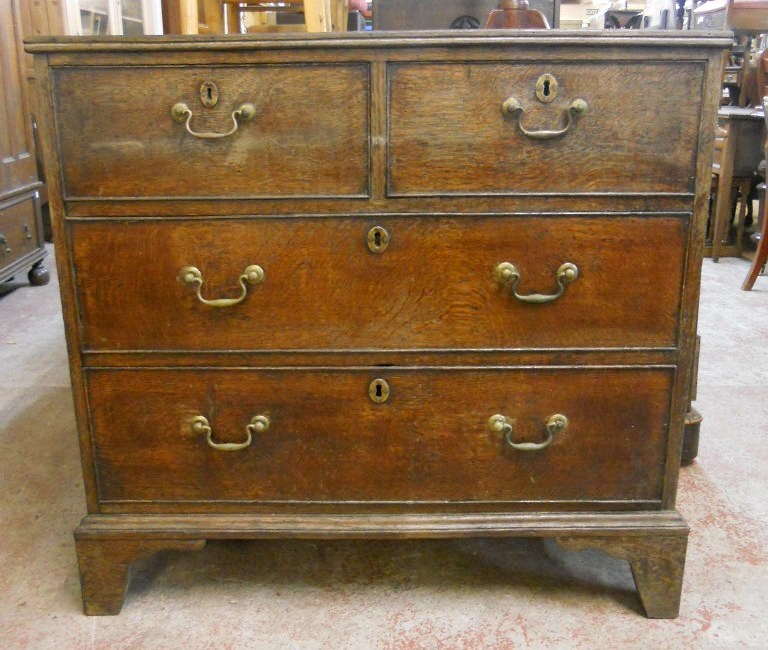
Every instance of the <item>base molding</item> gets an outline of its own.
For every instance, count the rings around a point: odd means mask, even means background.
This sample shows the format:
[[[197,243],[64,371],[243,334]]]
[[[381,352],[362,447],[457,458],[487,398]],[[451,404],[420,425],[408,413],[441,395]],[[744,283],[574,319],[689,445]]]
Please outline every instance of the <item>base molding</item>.
[[[634,512],[495,513],[358,513],[330,514],[322,513],[238,514],[129,514],[91,515],[85,517],[75,532],[75,539],[127,539],[147,537],[173,539],[195,538],[222,539],[306,538],[310,539],[365,538],[393,539],[402,538],[523,536],[542,537],[581,535],[646,534],[655,533],[688,534],[688,526],[675,510]]]
[[[335,539],[389,539],[459,537],[536,537],[553,538],[564,548],[579,550],[595,547],[630,563],[641,600],[650,618],[674,618],[678,614],[687,540],[689,529],[677,511],[656,512],[598,513],[340,514],[286,514],[90,515],[85,517],[75,532],[84,608],[86,615],[110,615],[119,613],[129,581],[130,567],[135,560],[165,550],[201,550],[208,539],[267,539],[272,538]]]

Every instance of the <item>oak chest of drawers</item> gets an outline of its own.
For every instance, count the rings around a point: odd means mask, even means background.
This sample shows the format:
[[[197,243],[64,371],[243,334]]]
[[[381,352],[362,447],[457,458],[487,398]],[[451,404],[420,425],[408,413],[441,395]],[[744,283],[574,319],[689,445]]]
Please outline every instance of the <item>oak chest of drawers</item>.
[[[47,40],[27,44],[37,56],[46,108],[44,140],[89,514],[75,531],[85,609],[90,615],[119,612],[131,561],[163,548],[199,548],[210,538],[311,537],[547,536],[571,547],[594,546],[630,561],[648,616],[672,617],[678,610],[688,528],[674,508],[684,417],[691,383],[702,241],[722,50],[730,41],[721,34],[425,33],[246,39]]]

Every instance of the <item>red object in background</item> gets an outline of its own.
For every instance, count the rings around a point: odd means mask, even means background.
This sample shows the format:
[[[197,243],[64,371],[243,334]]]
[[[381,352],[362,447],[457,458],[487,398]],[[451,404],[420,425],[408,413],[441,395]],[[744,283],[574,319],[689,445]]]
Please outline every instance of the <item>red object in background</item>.
[[[512,28],[525,29],[549,29],[550,27],[544,14],[537,10],[530,9],[529,5],[527,0],[500,0],[498,8],[490,13],[488,20],[485,26],[486,29],[508,29]]]

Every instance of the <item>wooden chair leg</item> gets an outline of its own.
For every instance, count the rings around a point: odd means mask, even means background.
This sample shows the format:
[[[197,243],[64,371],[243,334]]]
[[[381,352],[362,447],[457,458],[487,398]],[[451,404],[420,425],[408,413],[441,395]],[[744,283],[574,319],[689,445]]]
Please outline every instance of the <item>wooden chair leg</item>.
[[[738,185],[740,197],[740,201],[737,222],[736,242],[737,256],[741,257],[743,247],[742,243],[747,211],[747,205],[749,201],[749,197],[751,186],[751,179],[743,179]]]
[[[723,238],[727,235],[731,216],[731,200],[733,184],[733,174],[735,154],[735,146],[733,140],[726,135],[718,173],[718,190],[715,204],[712,230],[712,259],[715,263],[719,260]]]
[[[764,212],[761,216],[760,239],[750,268],[741,288],[746,291],[751,290],[762,268],[768,259],[768,200],[764,200]]]
[[[712,260],[715,262],[719,261],[722,238],[722,233],[726,219],[726,215],[730,213],[730,191],[722,183],[722,175],[718,179],[718,190],[716,195],[711,227],[712,245]]]

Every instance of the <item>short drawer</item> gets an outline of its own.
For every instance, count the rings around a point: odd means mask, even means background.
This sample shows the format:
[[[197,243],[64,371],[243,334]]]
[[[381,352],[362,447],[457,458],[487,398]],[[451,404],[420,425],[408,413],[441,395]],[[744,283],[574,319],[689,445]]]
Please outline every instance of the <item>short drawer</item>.
[[[389,65],[389,124],[390,134],[388,194],[394,196],[469,194],[566,193],[692,193],[694,186],[696,146],[699,124],[698,102],[680,101],[680,97],[700,96],[704,70],[704,63],[612,62],[438,63],[406,63]],[[571,106],[586,108],[586,113],[568,112]],[[541,100],[537,98],[536,85],[540,78]],[[509,110],[516,102],[520,110]]]
[[[20,260],[40,247],[40,238],[37,228],[37,215],[34,197],[29,198],[0,208],[0,268],[6,267],[15,262]]]
[[[154,67],[62,68],[53,70],[55,116],[63,166],[64,192],[67,198],[184,198],[193,197],[234,198],[368,196],[368,65],[351,65],[281,65],[198,67],[192,66]],[[174,119],[172,108],[183,103],[190,111],[175,114],[181,121]],[[235,115],[244,106],[251,107]]]
[[[611,506],[621,509],[661,499],[673,374],[670,368],[472,369],[374,368],[367,369],[91,370],[87,373],[93,444],[101,502],[152,500],[156,502],[227,501],[281,502],[344,501],[402,502],[425,501],[540,501],[543,509],[581,502],[619,502]]]
[[[688,217],[658,215],[645,217],[542,216],[538,217],[454,217],[306,218],[124,223],[96,222],[71,225],[84,349],[95,351],[126,350],[342,350],[674,347],[676,340]],[[248,277],[247,268],[258,265],[262,274]]]

